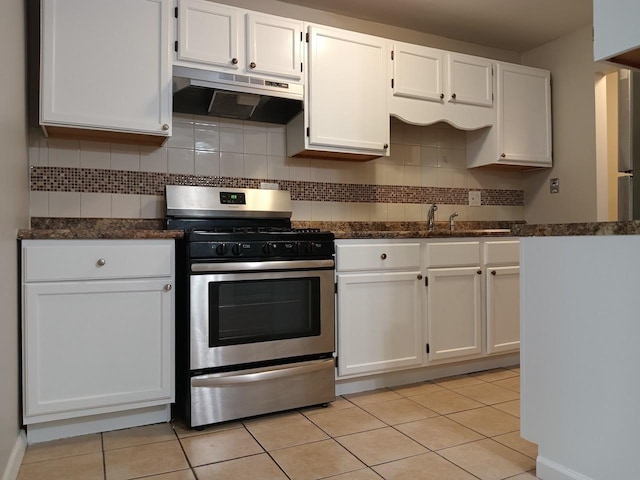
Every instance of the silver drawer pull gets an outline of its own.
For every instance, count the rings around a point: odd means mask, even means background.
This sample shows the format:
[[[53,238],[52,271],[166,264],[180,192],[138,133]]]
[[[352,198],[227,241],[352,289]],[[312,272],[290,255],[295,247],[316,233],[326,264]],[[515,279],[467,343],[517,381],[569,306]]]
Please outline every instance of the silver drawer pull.
[[[172,290],[172,286],[171,284],[167,284],[164,286],[164,290],[168,292]]]
[[[386,253],[382,253],[380,257],[383,261],[384,260],[387,258],[387,254]]]
[[[97,266],[101,267],[105,265],[106,264],[106,260],[102,258],[101,258],[96,262],[97,264]]]

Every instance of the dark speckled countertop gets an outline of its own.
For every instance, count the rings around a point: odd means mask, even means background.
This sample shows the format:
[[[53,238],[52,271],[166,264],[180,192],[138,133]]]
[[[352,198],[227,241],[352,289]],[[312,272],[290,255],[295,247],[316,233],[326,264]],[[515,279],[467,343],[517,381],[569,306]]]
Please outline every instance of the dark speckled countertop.
[[[450,231],[448,222],[437,222],[435,231],[427,231],[425,222],[343,222],[293,221],[292,226],[296,228],[317,228],[324,231],[332,231],[337,239],[451,238],[462,237],[551,236],[608,235],[640,235],[640,221],[549,224],[530,225],[523,222],[493,221],[462,221],[456,222],[454,231]],[[164,230],[164,221],[160,219],[147,220],[143,219],[83,218],[53,218],[33,217],[31,221],[31,228],[18,230],[18,239],[179,239],[184,237],[184,232],[180,230]]]
[[[31,228],[18,230],[18,239],[177,239],[185,237],[182,230],[164,230],[164,220],[93,218],[55,218],[33,217],[31,221]],[[324,231],[333,231],[337,239],[416,238],[479,237],[502,237],[511,235],[512,222],[472,222],[464,221],[456,222],[455,231],[450,231],[448,222],[437,222],[435,231],[427,231],[425,222],[327,222],[292,221],[293,228],[317,228]]]
[[[512,222],[488,221],[460,221],[455,223],[455,229],[451,232],[448,222],[436,222],[436,227],[434,231],[427,230],[425,222],[299,222],[292,222],[295,228],[317,228],[332,231],[337,239],[390,239],[413,238],[439,238],[462,237],[500,237],[511,236]]]
[[[623,221],[619,222],[600,222],[578,223],[550,224],[522,224],[513,226],[513,235],[524,237],[531,236],[572,236],[635,235],[640,234],[640,221]]]
[[[163,230],[163,220],[117,219],[108,218],[104,219],[92,218],[81,219],[71,218],[31,218],[31,228],[18,230],[17,239],[176,239],[184,237],[184,232],[180,230]]]

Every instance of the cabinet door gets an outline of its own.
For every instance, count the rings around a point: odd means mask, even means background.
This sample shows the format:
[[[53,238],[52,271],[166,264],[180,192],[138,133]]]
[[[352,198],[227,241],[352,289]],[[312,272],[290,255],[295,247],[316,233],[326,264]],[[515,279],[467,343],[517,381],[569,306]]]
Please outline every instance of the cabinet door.
[[[518,350],[520,343],[519,298],[520,293],[519,282],[519,266],[514,266],[488,268],[486,273],[487,319],[487,353],[497,353]]]
[[[132,405],[147,406],[166,404],[173,401],[173,295],[167,278],[149,280],[33,283],[24,286],[24,402],[25,424],[75,417],[89,414],[131,409]]]
[[[246,15],[247,27],[247,59],[245,68],[249,71],[296,80],[300,80],[302,75],[301,45],[302,41],[302,22],[288,19],[252,13]]]
[[[475,105],[491,107],[493,104],[493,64],[490,60],[466,55],[449,53],[447,57],[448,87],[448,102],[459,104]]]
[[[342,148],[361,153],[385,155],[389,141],[389,118],[387,106],[386,43],[384,39],[343,30],[310,26],[308,102],[305,110],[308,114],[309,144],[313,146]]]
[[[169,59],[170,0],[43,0],[41,6],[41,66],[40,121],[42,125],[74,127],[129,133],[147,133],[164,136],[170,135],[171,115],[171,70]]]
[[[441,103],[444,97],[443,78],[443,52],[436,49],[401,43],[396,43],[393,47],[393,95],[398,96]]]
[[[481,274],[479,267],[460,267],[456,268],[446,268],[428,269],[427,308],[428,341],[429,349],[428,359],[432,361],[436,360],[455,359],[469,355],[481,353]]]
[[[550,99],[550,75],[549,71],[515,65],[498,63],[497,68],[498,113],[497,118],[497,144],[499,160],[507,163],[546,166],[550,166],[552,161],[551,152],[552,147]]]
[[[365,374],[393,370],[420,365],[422,361],[422,352],[420,310],[420,295],[422,283],[418,278],[420,271],[410,272],[371,274],[338,274],[338,376]]]
[[[190,61],[224,67],[232,71],[240,68],[241,64],[239,42],[239,34],[241,11],[232,7],[223,6],[204,0],[179,0],[178,29],[178,60]]]

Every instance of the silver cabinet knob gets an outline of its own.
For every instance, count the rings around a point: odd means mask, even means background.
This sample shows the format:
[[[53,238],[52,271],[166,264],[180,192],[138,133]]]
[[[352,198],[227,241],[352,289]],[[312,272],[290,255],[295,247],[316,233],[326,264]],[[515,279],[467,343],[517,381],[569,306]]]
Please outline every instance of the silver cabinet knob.
[[[418,274],[417,277],[418,280],[420,280],[424,277],[420,274]]]
[[[172,286],[171,284],[167,284],[164,286],[164,290],[167,291],[167,292],[172,290]]]
[[[457,97],[457,96],[454,92],[451,96],[451,98],[455,100]]]
[[[249,66],[251,69],[255,69],[256,68],[256,64],[255,62],[251,62],[249,65]]]
[[[101,258],[96,262],[97,266],[101,267],[105,265],[106,264],[106,260],[102,258]]]
[[[238,64],[238,59],[236,58],[232,58],[231,63],[234,65]]]
[[[497,273],[495,270],[492,270],[491,273],[491,275],[495,276]]]
[[[389,146],[386,142],[383,146],[383,150],[384,148],[385,150],[389,148]]]
[[[384,260],[387,258],[387,254],[386,253],[382,253],[380,257],[383,261]]]
[[[444,95],[445,97],[444,93],[441,93],[440,95],[440,99],[444,99]]]
[[[482,272],[481,270],[477,270],[477,272],[476,272],[479,276],[480,274],[481,276]]]
[[[504,153],[503,152],[500,156],[502,157],[500,158],[506,158],[506,154]]]
[[[165,124],[162,125],[162,130],[164,131],[168,131],[170,127],[169,126],[169,125],[165,123]]]

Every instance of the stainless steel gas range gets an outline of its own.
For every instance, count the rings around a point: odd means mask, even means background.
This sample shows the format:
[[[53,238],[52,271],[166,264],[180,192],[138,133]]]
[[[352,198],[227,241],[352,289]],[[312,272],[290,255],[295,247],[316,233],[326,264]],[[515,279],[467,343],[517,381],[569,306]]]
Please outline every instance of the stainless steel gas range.
[[[291,228],[291,199],[288,191],[210,187],[166,186],[166,229],[185,229],[185,240],[179,249],[176,322],[177,382],[177,407],[189,426],[193,427],[272,412],[330,402],[335,399],[334,344],[334,237],[332,233],[313,230],[296,230]]]

